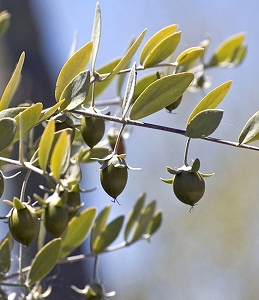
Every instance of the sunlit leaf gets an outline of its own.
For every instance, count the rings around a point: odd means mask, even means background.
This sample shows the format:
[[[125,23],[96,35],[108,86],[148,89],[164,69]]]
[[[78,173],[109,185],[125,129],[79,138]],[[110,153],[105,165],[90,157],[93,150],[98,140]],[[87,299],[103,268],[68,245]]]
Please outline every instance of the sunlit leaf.
[[[54,137],[55,127],[55,123],[54,119],[51,119],[45,128],[40,140],[39,147],[38,155],[39,163],[40,167],[45,171],[49,160],[49,157],[52,144]]]
[[[179,66],[185,66],[190,64],[194,62],[203,54],[204,50],[204,48],[200,47],[192,47],[185,50],[179,55],[175,61],[177,62]]]
[[[66,87],[62,93],[61,98],[62,100],[65,99],[64,103],[61,106],[61,110],[71,110],[77,107],[84,102],[87,96],[89,90],[90,82],[90,74],[89,69],[78,74]]]
[[[60,238],[56,238],[47,243],[42,249],[40,249],[34,258],[31,264],[31,268],[27,274],[25,285],[30,286],[34,284],[38,281],[39,281],[49,274],[54,267],[58,260],[60,250],[61,246],[61,240]]]
[[[142,66],[144,62],[148,56],[157,46],[160,42],[166,38],[174,33],[178,27],[178,25],[174,24],[173,24],[163,28],[155,34],[147,41],[142,50],[140,56],[140,63]]]
[[[57,102],[61,100],[60,97],[63,91],[76,75],[85,70],[86,66],[89,61],[92,51],[93,44],[92,41],[90,41],[82,47],[69,58],[62,68],[57,79],[56,85],[55,96]]]
[[[12,144],[16,131],[17,125],[15,120],[11,118],[1,118],[0,121],[0,130],[1,134],[0,145],[0,151],[2,151],[7,147]]]
[[[239,144],[245,144],[253,142],[259,139],[259,111],[257,111],[247,122],[243,128],[239,136],[238,140]]]
[[[223,116],[223,110],[213,109],[209,109],[200,112],[191,119],[187,126],[185,135],[191,138],[200,138],[208,136],[214,132],[216,130],[220,123]]]
[[[65,258],[66,257],[71,253],[78,247],[81,245],[88,235],[89,231],[90,230],[94,220],[96,213],[96,208],[92,207],[84,210],[70,220],[67,227],[65,231],[61,236],[62,241],[62,245],[59,257],[59,259]]]
[[[128,217],[124,233],[124,238],[127,242],[129,235],[136,224],[137,220],[139,219],[140,213],[145,203],[146,195],[147,194],[142,194],[135,204],[133,208]]]
[[[64,102],[66,100],[62,100],[60,101],[51,107],[42,110],[41,115],[39,119],[38,123],[40,123],[51,117],[55,112],[56,110],[60,108],[60,107]]]
[[[55,179],[59,180],[61,175],[66,171],[69,165],[70,151],[70,135],[66,132],[68,131],[62,131],[56,143],[53,151],[51,157],[50,164],[51,172],[52,172]]]
[[[21,72],[23,65],[25,57],[25,52],[22,52],[16,67],[5,89],[2,96],[0,103],[0,111],[8,108],[11,101],[18,87],[20,82]]]
[[[181,32],[175,32],[164,39],[158,44],[153,49],[149,54],[143,63],[143,66],[146,68],[152,67],[163,61],[170,56],[174,52],[177,47],[181,37]]]
[[[147,75],[138,80],[135,87],[133,99],[133,102],[135,102],[135,101],[139,96],[148,86],[159,78],[157,75],[157,73],[153,73],[148,75]]]
[[[215,109],[221,102],[224,98],[225,96],[228,92],[232,84],[232,81],[228,81],[220,85],[207,94],[196,106],[190,115],[188,119],[187,124],[192,120],[194,116],[198,114],[200,112],[207,109]]]
[[[92,247],[92,250],[96,253],[100,253],[105,249],[116,239],[119,234],[123,224],[124,216],[120,216],[114,220],[104,227],[101,232],[97,237]]]
[[[111,205],[108,205],[99,213],[96,219],[92,228],[91,234],[90,245],[91,249],[93,250],[94,245],[97,238],[101,233],[103,228],[106,226],[107,219],[109,215],[111,209]]]
[[[140,95],[136,100],[133,105],[130,112],[130,119],[135,120],[140,119],[159,111],[175,101],[181,96],[188,87],[192,81],[194,76],[193,73],[180,73],[163,77],[157,80],[148,86]]]
[[[223,66],[223,67],[227,66],[232,63],[236,54],[236,53],[241,46],[245,38],[245,33],[240,33],[235,35],[234,35],[223,41],[218,47],[215,51],[209,63],[208,62],[208,66],[212,67],[213,66]]]

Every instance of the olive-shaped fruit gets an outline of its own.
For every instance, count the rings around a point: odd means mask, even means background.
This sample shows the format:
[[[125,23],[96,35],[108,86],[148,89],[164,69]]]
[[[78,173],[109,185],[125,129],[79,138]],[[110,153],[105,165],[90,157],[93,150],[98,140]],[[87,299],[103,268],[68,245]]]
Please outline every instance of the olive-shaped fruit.
[[[44,210],[43,214],[43,218],[46,230],[53,235],[53,236],[58,237],[63,233],[67,226],[68,222],[68,209],[65,204],[63,205],[58,205],[54,202],[50,202],[46,208]]]
[[[67,204],[69,208],[69,211],[68,216],[69,220],[76,215],[76,214],[80,207],[81,203],[81,198],[80,193],[79,191],[73,192],[69,192],[67,196]]]
[[[81,123],[81,134],[85,143],[91,148],[93,148],[96,144],[100,142],[104,134],[105,130],[105,122],[104,120],[99,118],[86,116],[82,118]],[[94,109],[93,112],[95,112]]]
[[[183,171],[180,173],[175,175],[173,183],[173,190],[177,198],[182,202],[191,206],[193,206],[201,199],[204,194],[205,190],[205,183],[203,178],[201,174],[198,172]]]
[[[121,159],[115,155],[107,162],[106,161],[107,166],[105,168],[101,168],[100,174],[100,178],[101,184],[106,193],[111,196],[115,201],[117,197],[117,196],[122,193],[126,185],[128,177],[128,172],[127,165],[125,164],[123,159]]]
[[[14,239],[18,242],[27,246],[29,246],[37,237],[39,232],[40,222],[36,213],[32,207],[28,205],[24,204],[24,208],[22,209],[18,209],[14,207],[12,208],[9,219],[9,223],[8,221],[10,231]]]

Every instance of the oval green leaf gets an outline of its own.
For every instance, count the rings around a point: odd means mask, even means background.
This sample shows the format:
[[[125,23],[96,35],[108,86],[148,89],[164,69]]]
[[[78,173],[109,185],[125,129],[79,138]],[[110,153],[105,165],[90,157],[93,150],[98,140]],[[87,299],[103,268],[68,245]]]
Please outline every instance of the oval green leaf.
[[[93,44],[92,41],[90,41],[82,47],[69,58],[62,68],[57,79],[56,86],[55,94],[55,98],[57,102],[61,100],[60,98],[62,93],[66,87],[72,80],[73,78],[85,69],[88,62],[90,58],[92,51]]]
[[[71,219],[65,231],[61,236],[62,241],[62,245],[59,257],[59,259],[62,259],[66,257],[72,253],[75,249],[81,245],[86,238],[93,223],[96,213],[96,208],[92,207],[84,210],[79,214]]]
[[[123,224],[124,218],[124,216],[120,216],[114,220],[102,229],[101,233],[97,236],[95,241],[93,244],[92,250],[96,253],[100,253],[104,250],[116,239],[119,234]]]
[[[207,109],[215,109],[221,102],[223,100],[225,96],[228,92],[232,84],[232,81],[228,81],[220,85],[208,93],[196,106],[190,115],[188,119],[187,124],[200,112]]]
[[[135,101],[144,90],[152,83],[160,78],[160,77],[157,76],[157,73],[154,73],[147,75],[138,80],[135,87],[133,99],[133,102],[135,102]]]
[[[163,28],[155,34],[147,41],[142,50],[140,56],[140,63],[142,66],[144,62],[148,56],[159,43],[166,38],[174,33],[178,27],[178,25],[174,24],[168,26]]]
[[[156,215],[154,215],[152,220],[149,224],[147,232],[150,236],[154,234],[159,228],[161,226],[162,220],[162,213],[163,212],[159,211],[154,214]]]
[[[140,95],[136,100],[133,105],[130,112],[130,119],[135,120],[140,119],[159,111],[175,101],[181,96],[188,87],[192,81],[194,76],[193,73],[180,73],[163,77],[157,80],[148,86]]]
[[[1,241],[0,248],[0,280],[2,279],[9,270],[11,265],[11,251],[8,238],[5,238],[5,239]]]
[[[62,131],[56,143],[51,156],[50,165],[51,172],[53,173],[53,177],[57,180],[59,180],[62,174],[64,174],[67,169],[69,165],[70,153],[71,147],[70,139],[70,135],[66,132],[68,131]]]
[[[34,284],[42,279],[49,274],[54,267],[58,260],[59,254],[61,247],[61,238],[57,238],[52,240],[48,243],[41,249],[38,252],[33,260],[31,264],[31,267],[27,275],[26,282],[24,283],[28,286],[30,286]]]
[[[84,102],[88,94],[90,83],[90,72],[91,71],[87,70],[78,74],[66,87],[62,93],[61,98],[62,100],[65,99],[64,103],[61,106],[61,110],[71,110],[77,107]]]
[[[216,130],[220,123],[223,116],[223,110],[213,109],[209,109],[200,112],[189,122],[187,126],[185,135],[191,138],[200,138],[208,136],[214,132]]]
[[[39,147],[38,156],[40,168],[45,171],[49,160],[50,151],[52,146],[52,143],[54,139],[55,126],[55,122],[54,119],[51,119],[45,128],[40,140]]]
[[[156,46],[149,54],[145,60],[143,64],[144,68],[147,68],[155,66],[159,63],[163,61],[167,58],[174,52],[178,45],[181,37],[181,32],[176,32],[164,39],[158,44]]]
[[[247,122],[243,128],[239,136],[238,141],[239,144],[245,144],[253,142],[259,139],[259,111],[257,111]]]
[[[95,65],[98,51],[100,42],[101,32],[101,11],[99,2],[97,2],[96,5],[94,22],[93,26],[92,35],[93,48],[91,58],[91,72],[93,73],[95,69]]]
[[[200,47],[192,47],[185,50],[177,57],[176,61],[178,64],[178,66],[186,66],[194,62],[203,54],[204,50],[204,48]]]
[[[16,131],[17,125],[15,120],[11,118],[4,118],[0,119],[0,130],[1,134],[0,145],[0,152],[2,151],[9,146],[12,142],[14,138]]]

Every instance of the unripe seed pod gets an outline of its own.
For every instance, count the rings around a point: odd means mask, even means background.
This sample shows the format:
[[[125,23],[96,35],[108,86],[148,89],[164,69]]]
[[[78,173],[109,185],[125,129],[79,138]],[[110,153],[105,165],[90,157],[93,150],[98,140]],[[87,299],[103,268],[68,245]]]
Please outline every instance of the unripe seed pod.
[[[86,116],[82,118],[81,123],[81,134],[85,143],[91,148],[93,148],[96,144],[100,142],[104,134],[105,130],[105,122],[104,120],[99,118],[91,117]],[[96,109],[92,111],[94,112],[98,112]]]
[[[205,190],[205,183],[203,178],[201,174],[198,172],[183,171],[180,173],[175,175],[173,183],[173,189],[176,196],[180,201],[191,206],[193,206],[201,199],[204,194]]]
[[[43,214],[43,218],[46,230],[52,234],[53,236],[58,237],[61,235],[66,228],[68,223],[68,209],[66,205],[66,202],[63,202],[61,198],[54,199],[55,195],[54,193],[53,195],[49,197],[53,197],[53,199],[44,210]],[[66,196],[65,192],[64,195]]]
[[[127,166],[123,159],[120,158],[116,155],[114,155],[108,162],[104,162],[108,165],[104,168],[101,168],[100,174],[100,178],[101,184],[106,193],[111,196],[115,201],[117,197],[117,196],[122,193],[126,185],[128,177],[128,171]]]
[[[69,211],[68,216],[69,220],[76,215],[77,212],[80,207],[81,203],[81,199],[80,192],[79,191],[75,192],[69,192],[68,194],[67,205],[73,210]]]
[[[39,231],[40,223],[37,215],[33,208],[31,206],[24,204],[25,207],[22,209],[17,209],[14,207],[12,208],[9,219],[9,223],[8,221],[10,231],[14,239],[18,242],[27,246],[28,246],[37,238]]]

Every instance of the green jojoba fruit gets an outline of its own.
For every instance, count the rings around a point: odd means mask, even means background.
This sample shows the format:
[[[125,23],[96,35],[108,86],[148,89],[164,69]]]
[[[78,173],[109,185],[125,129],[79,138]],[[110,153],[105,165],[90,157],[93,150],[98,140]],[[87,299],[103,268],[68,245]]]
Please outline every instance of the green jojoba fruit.
[[[86,116],[82,118],[81,123],[81,134],[85,143],[91,148],[93,148],[96,144],[100,142],[104,134],[105,130],[105,122],[104,120],[99,118],[91,117]],[[94,113],[98,113],[100,112],[96,109],[92,109],[91,113],[92,112]]]
[[[66,204],[66,200],[64,203],[62,198],[57,195],[53,194],[53,195],[49,197],[53,197],[54,198],[50,201],[48,205],[44,210],[43,214],[43,218],[46,230],[53,235],[53,236],[58,237],[63,233],[67,226],[68,222],[68,208]]]
[[[76,215],[76,214],[80,207],[81,203],[81,198],[80,193],[79,191],[75,192],[74,193],[73,191],[68,193],[67,204],[71,209],[71,211],[69,211],[68,216],[69,220]]]
[[[115,201],[117,197],[117,196],[121,194],[125,187],[127,182],[128,176],[128,171],[127,166],[123,159],[119,157],[115,154],[111,159],[105,162],[105,164],[104,168],[101,168],[100,174],[100,178],[101,184],[106,193],[111,196]]]
[[[182,202],[191,206],[193,206],[201,199],[204,194],[205,190],[205,183],[203,178],[201,174],[198,172],[183,171],[180,173],[175,175],[173,183],[173,190],[177,198]]]
[[[37,214],[31,206],[24,204],[23,203],[24,207],[23,209],[16,209],[14,206],[11,211],[8,224],[9,224],[9,229],[14,239],[18,242],[27,246],[29,246],[37,237],[39,232],[40,224]]]

